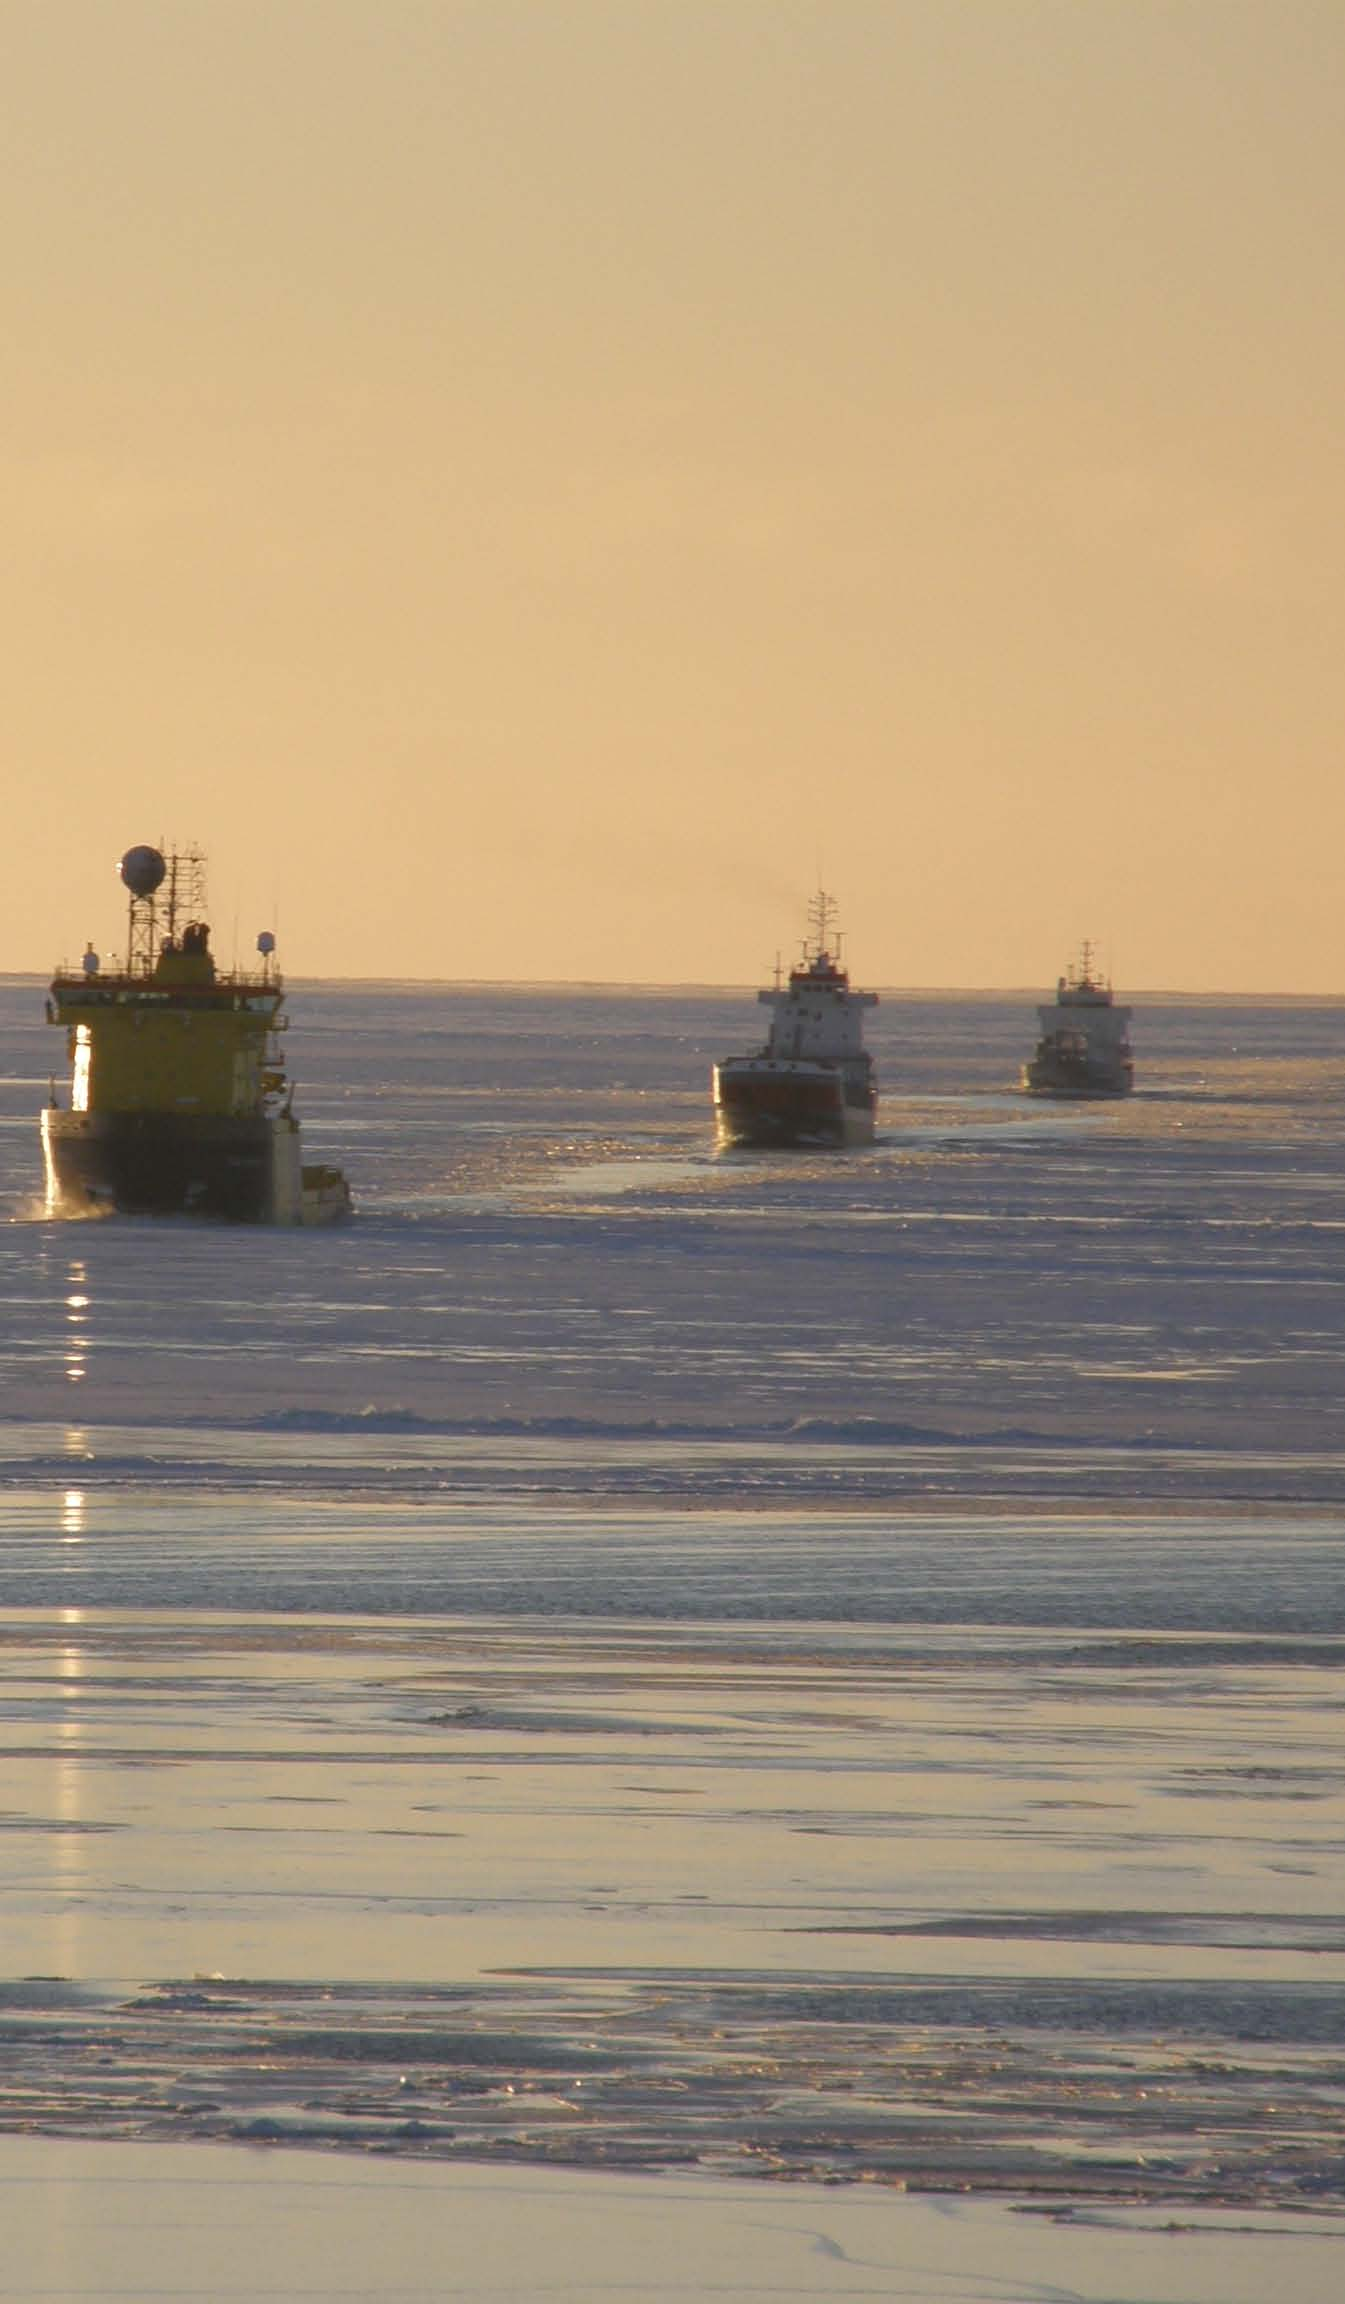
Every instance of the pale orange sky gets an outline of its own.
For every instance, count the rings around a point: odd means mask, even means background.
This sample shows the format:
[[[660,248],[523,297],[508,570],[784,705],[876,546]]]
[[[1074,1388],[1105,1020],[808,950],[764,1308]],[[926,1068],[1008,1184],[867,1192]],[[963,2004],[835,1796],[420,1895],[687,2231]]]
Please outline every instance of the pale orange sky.
[[[1345,9],[1338,0],[14,0],[10,0],[0,10],[6,340],[0,364],[6,858],[0,968],[28,971],[120,934],[119,853],[162,832],[208,850],[217,944],[247,946],[278,909],[282,960],[294,974],[750,982],[794,944],[818,872],[840,898],[855,975],[874,984],[1046,986],[1090,934],[1124,986],[1345,991],[1344,560]]]

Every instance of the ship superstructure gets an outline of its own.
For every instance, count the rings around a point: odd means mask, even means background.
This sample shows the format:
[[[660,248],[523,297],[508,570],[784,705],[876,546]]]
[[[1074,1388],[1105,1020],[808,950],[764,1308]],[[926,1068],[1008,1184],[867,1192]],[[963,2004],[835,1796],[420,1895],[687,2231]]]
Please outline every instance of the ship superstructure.
[[[204,862],[198,850],[128,849],[119,869],[130,900],[125,959],[106,966],[90,946],[78,970],[58,969],[47,1004],[48,1021],[66,1031],[70,1070],[63,1094],[54,1083],[41,1127],[50,1214],[184,1214],[286,1224],[324,1222],[349,1211],[350,1193],[339,1170],[303,1165],[300,1133],[279,1047],[287,1023],[273,935],[258,937],[259,968],[220,970],[212,954],[205,914]]]
[[[726,1144],[758,1147],[845,1145],[873,1140],[877,1107],[877,1073],[862,1040],[863,1012],[877,1003],[877,993],[853,990],[841,960],[834,899],[821,890],[811,903],[801,958],[784,980],[758,992],[758,1001],[772,1012],[766,1045],[753,1053],[725,1058],[713,1070],[714,1101],[720,1136]]]
[[[1133,1086],[1133,1056],[1130,1038],[1131,1008],[1115,1004],[1112,985],[1096,968],[1092,944],[1084,941],[1078,963],[1058,979],[1055,1002],[1038,1006],[1040,1037],[1023,1074],[1023,1086],[1029,1093],[1062,1097],[1113,1097],[1128,1094]]]

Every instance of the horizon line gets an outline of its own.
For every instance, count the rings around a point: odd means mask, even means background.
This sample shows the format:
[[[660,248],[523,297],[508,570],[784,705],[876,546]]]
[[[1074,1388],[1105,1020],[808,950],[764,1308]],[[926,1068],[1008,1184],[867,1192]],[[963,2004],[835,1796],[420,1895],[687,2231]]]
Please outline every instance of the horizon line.
[[[537,991],[659,995],[742,996],[760,988],[758,982],[716,982],[698,979],[635,979],[423,976],[401,973],[383,976],[289,972],[282,968],[279,972],[289,984],[439,988],[463,991]],[[1246,1000],[1325,1006],[1345,1005],[1345,988],[1327,993],[1227,986],[1208,988],[1132,985],[1117,995],[1125,1006],[1140,998],[1169,1002],[1222,1002]],[[1041,1003],[1049,1000],[1055,986],[910,984],[865,986],[886,999],[977,999]],[[52,971],[0,970],[0,983],[42,985],[51,981]]]

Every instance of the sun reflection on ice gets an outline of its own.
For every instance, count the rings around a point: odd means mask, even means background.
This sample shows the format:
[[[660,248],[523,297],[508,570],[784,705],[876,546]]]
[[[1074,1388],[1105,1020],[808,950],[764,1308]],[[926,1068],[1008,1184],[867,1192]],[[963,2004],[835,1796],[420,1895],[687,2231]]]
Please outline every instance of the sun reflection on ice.
[[[65,1374],[68,1383],[75,1384],[82,1382],[87,1372],[87,1343],[86,1326],[91,1300],[87,1292],[88,1282],[87,1267],[83,1260],[72,1258],[69,1269],[69,1290],[65,1299],[67,1328]]]
[[[88,1660],[83,1638],[85,1611],[71,1605],[56,1611],[59,1634],[56,1665],[60,1704],[53,1749],[54,1813],[60,1825],[54,1848],[54,1930],[57,1973],[68,1978],[80,1974],[81,1910],[87,1890],[83,1790],[84,1728],[83,1708]],[[63,1528],[71,1530],[72,1496],[76,1498],[78,1527],[63,1536],[64,1543],[77,1542],[82,1534],[83,1496],[71,1491],[65,1498]]]

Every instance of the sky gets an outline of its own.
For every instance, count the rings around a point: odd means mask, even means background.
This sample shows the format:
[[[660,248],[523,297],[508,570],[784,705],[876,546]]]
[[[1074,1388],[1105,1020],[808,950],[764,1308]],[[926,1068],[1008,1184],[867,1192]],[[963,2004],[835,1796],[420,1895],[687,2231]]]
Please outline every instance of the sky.
[[[1047,987],[1089,936],[1122,988],[1345,993],[1345,480],[1345,10],[1338,0],[115,0],[0,0],[5,340],[0,356],[0,772],[7,836],[0,969],[35,972],[123,933],[117,859],[135,841],[206,849],[217,947],[227,959],[269,925],[299,976],[750,984],[794,952],[817,884],[837,895],[856,979],[879,986]]]

